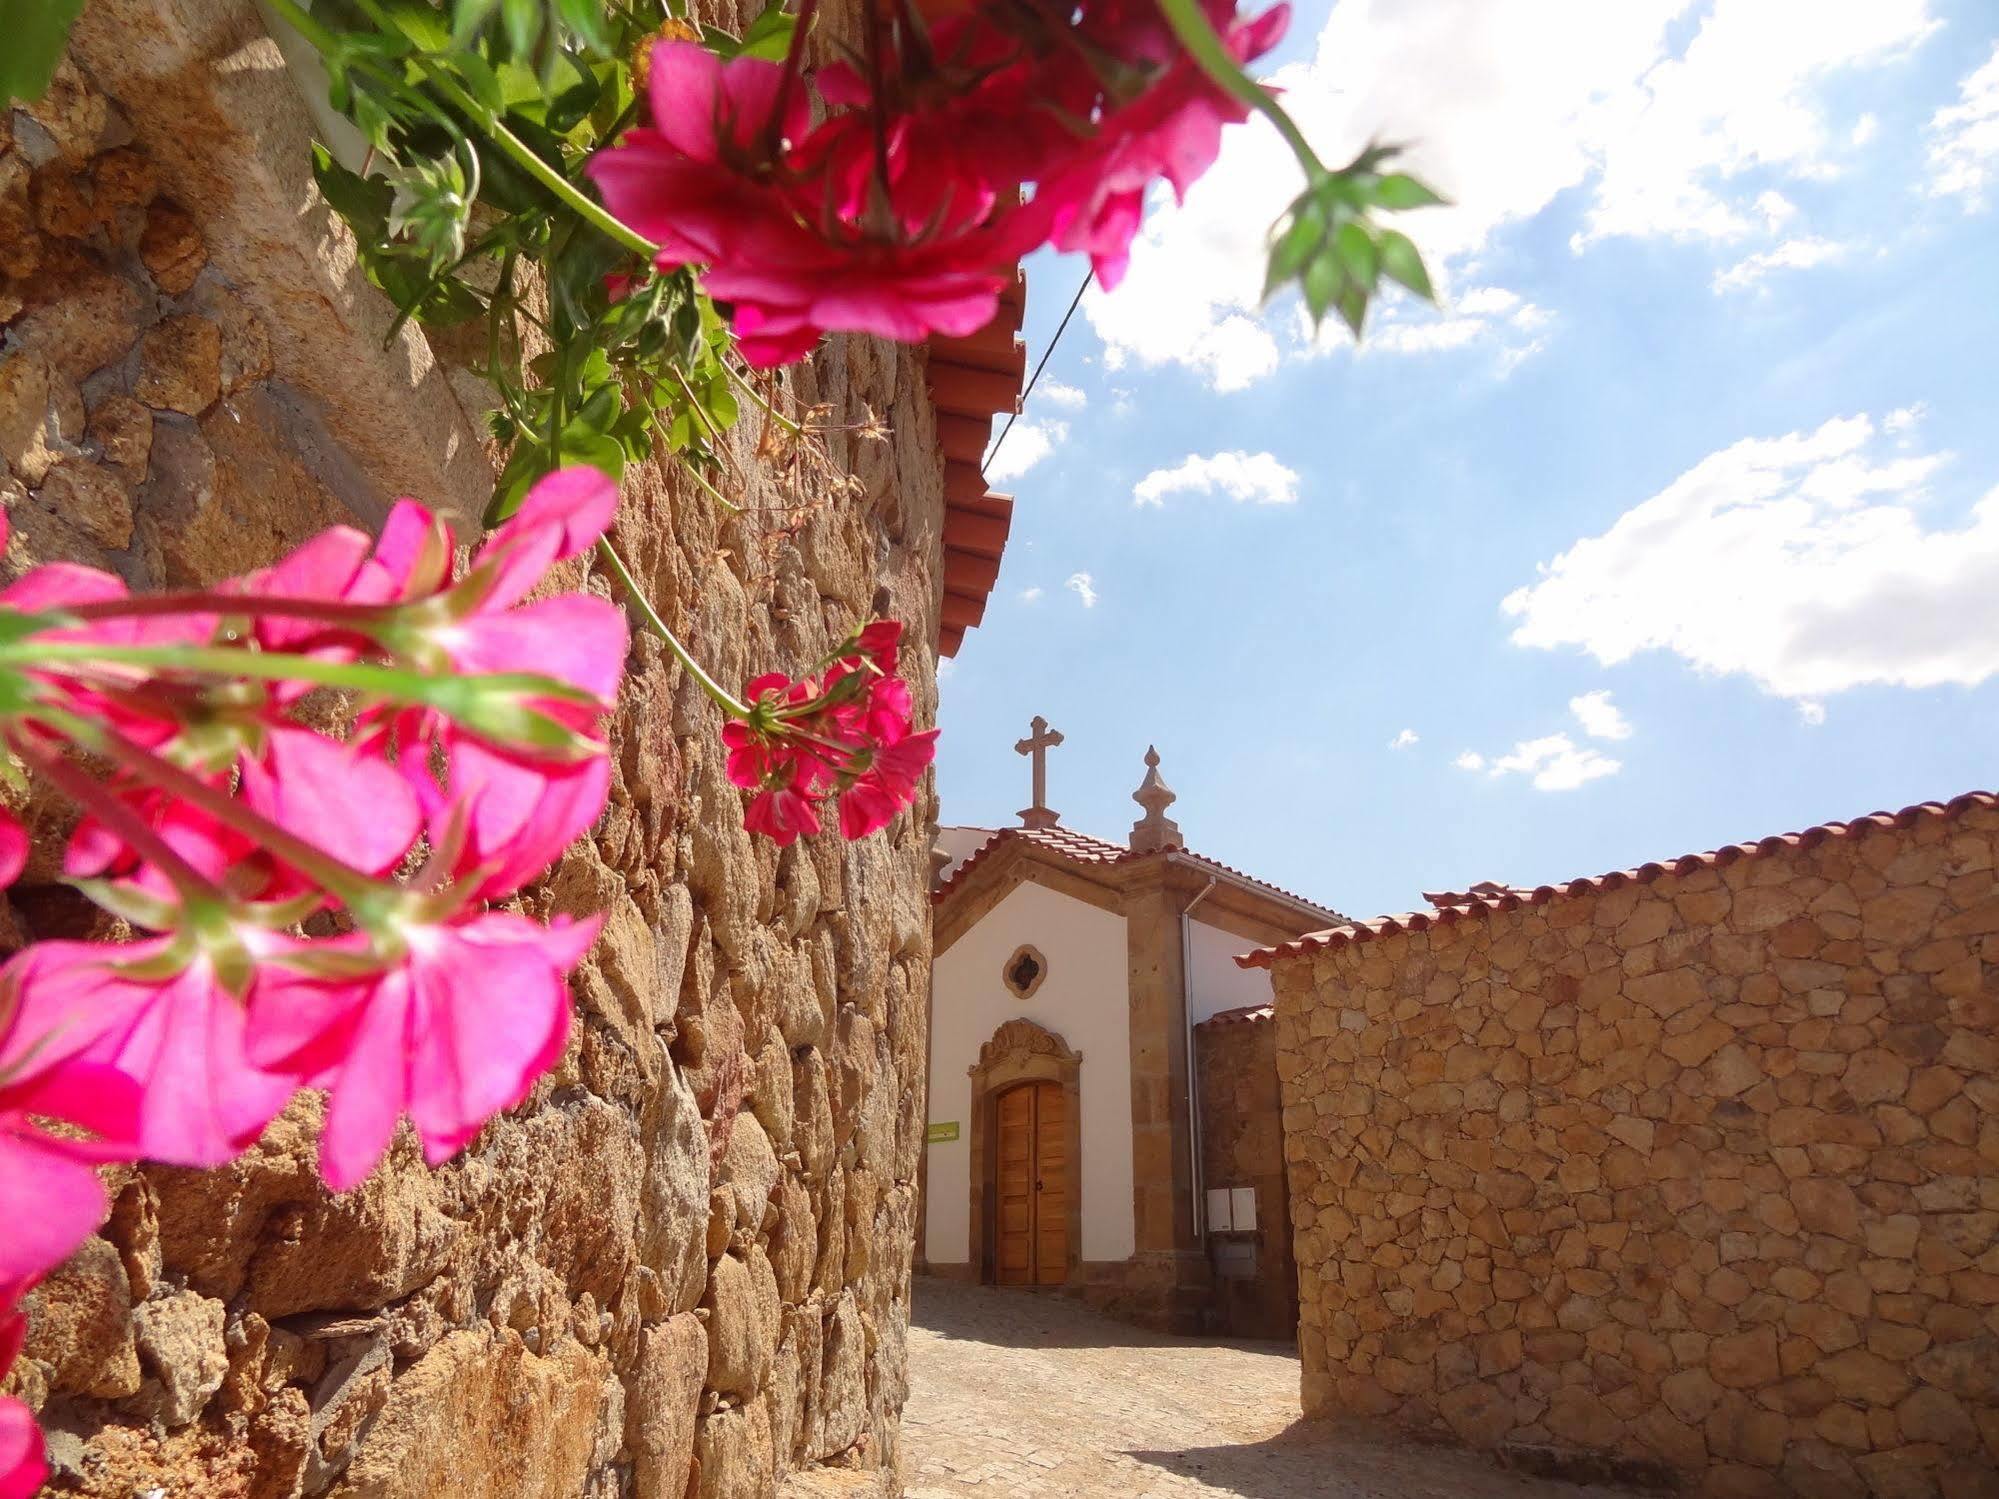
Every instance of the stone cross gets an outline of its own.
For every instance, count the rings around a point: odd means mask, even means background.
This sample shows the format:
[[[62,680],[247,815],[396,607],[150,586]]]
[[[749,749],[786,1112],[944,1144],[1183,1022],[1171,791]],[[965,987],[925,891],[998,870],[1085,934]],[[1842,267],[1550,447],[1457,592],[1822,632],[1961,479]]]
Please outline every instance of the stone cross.
[[[1060,815],[1046,806],[1046,750],[1063,744],[1063,735],[1058,731],[1051,730],[1045,717],[1036,714],[1031,723],[1031,736],[1016,742],[1016,753],[1032,757],[1032,805],[1018,813],[1023,827],[1031,829],[1043,829],[1057,826]]]

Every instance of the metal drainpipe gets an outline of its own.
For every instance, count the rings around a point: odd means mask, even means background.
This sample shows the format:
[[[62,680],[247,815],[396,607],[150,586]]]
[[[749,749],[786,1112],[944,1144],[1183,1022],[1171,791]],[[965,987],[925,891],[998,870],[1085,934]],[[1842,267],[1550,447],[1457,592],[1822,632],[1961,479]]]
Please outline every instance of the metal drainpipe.
[[[1202,1238],[1204,1214],[1204,1177],[1201,1160],[1201,1119],[1198,1089],[1198,1066],[1193,1034],[1193,977],[1191,963],[1191,915],[1216,886],[1219,877],[1210,875],[1206,884],[1183,909],[1180,916],[1181,948],[1190,1127],[1190,1163],[1193,1188],[1191,1212],[1193,1234],[1198,1246]]]

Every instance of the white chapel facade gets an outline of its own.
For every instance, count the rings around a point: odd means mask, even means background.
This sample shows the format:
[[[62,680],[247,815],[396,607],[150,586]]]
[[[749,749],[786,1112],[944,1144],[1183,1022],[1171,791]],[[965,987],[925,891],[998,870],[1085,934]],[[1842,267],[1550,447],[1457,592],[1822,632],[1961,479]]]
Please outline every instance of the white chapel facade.
[[[1267,971],[1237,967],[1233,955],[1340,921],[1337,913],[1189,851],[1165,809],[1174,801],[1151,750],[1136,799],[1145,811],[1122,844],[1067,829],[1046,805],[1045,753],[1062,739],[1039,718],[1017,749],[1034,757],[1034,796],[1018,827],[940,829],[934,906],[928,1121],[920,1256],[929,1272],[983,1283],[1072,1288],[1109,1310],[1153,1325],[1285,1335],[1283,1306],[1295,1304],[1280,1147],[1251,1159],[1263,1140],[1277,1141],[1275,1057],[1255,1052],[1255,1026],[1268,1035],[1271,994]],[[1266,1108],[1269,1120],[1236,1117]]]

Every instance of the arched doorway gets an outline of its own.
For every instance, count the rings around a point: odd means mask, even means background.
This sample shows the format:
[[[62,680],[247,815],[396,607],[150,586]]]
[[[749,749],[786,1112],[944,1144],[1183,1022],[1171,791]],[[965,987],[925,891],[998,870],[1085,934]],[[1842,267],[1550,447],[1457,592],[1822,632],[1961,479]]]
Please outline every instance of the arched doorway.
[[[1081,1057],[1057,1035],[1023,1017],[1004,1022],[981,1048],[978,1062],[968,1069],[971,1082],[971,1240],[983,1283],[1034,1286],[1063,1285],[1075,1271],[1081,1254]]]
[[[997,1210],[994,1278],[1002,1285],[1059,1285],[1067,1278],[1070,1253],[1068,1238],[1073,1165],[1069,1151],[1069,1099],[1059,1083],[1042,1081],[1019,1084],[1000,1094],[995,1102],[996,1186]]]

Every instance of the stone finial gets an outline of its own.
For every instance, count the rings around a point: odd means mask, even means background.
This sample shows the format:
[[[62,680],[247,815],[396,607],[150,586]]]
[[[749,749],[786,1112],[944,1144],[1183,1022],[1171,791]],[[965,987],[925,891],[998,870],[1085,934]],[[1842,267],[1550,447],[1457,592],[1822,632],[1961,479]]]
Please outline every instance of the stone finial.
[[[1166,785],[1158,770],[1160,759],[1155,747],[1149,746],[1145,756],[1146,774],[1141,784],[1131,797],[1145,810],[1145,815],[1132,826],[1129,846],[1135,852],[1184,848],[1184,840],[1176,823],[1165,816],[1166,809],[1177,800],[1176,794]]]

